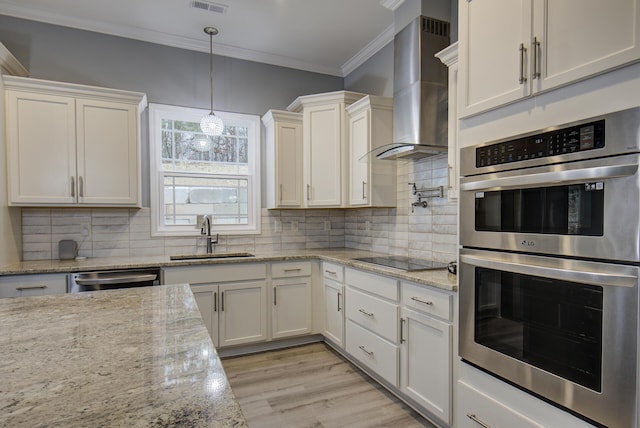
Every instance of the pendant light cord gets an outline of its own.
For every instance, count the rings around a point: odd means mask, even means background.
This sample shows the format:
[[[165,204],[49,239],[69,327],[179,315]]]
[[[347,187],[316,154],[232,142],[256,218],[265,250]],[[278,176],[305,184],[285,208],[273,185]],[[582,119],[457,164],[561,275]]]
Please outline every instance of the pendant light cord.
[[[210,114],[214,115],[213,114],[213,62],[212,43],[213,33],[209,31],[210,43]]]

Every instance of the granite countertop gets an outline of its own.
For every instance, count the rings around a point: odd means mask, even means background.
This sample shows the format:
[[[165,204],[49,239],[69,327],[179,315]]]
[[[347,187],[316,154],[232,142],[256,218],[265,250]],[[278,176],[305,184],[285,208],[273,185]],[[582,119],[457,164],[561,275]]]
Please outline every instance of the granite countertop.
[[[329,249],[309,249],[269,252],[253,252],[254,257],[182,260],[170,260],[170,256],[140,257],[118,257],[92,258],[76,261],[45,260],[41,261],[24,261],[0,267],[0,276],[5,275],[49,273],[62,273],[114,269],[153,267],[187,266],[191,265],[281,261],[305,259],[318,259],[337,263],[401,279],[415,282],[449,291],[457,291],[457,277],[444,270],[439,270],[408,272],[362,262],[355,260],[355,258],[378,256],[386,255],[369,251],[344,248],[331,248]]]
[[[220,360],[213,346],[188,285],[170,285],[52,296],[0,299],[0,426],[13,427],[247,427],[245,420],[229,385]]]

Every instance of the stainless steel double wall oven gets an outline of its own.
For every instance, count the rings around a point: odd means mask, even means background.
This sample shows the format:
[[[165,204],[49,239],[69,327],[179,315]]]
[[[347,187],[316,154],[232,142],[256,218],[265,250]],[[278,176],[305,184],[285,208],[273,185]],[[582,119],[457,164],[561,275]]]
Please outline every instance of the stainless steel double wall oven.
[[[628,428],[638,426],[638,281],[640,258],[640,107],[501,140],[461,149],[460,242],[460,354],[463,360],[559,406],[597,425]]]

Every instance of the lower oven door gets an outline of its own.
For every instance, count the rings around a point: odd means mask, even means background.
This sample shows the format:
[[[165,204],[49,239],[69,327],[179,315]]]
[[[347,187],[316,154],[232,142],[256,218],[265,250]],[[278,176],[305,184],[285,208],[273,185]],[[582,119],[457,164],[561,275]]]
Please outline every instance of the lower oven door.
[[[637,262],[640,258],[639,240],[640,232],[640,178],[638,171],[640,155],[632,154],[524,169],[466,177],[461,180],[460,212],[461,218],[461,244],[466,247],[483,248]]]
[[[463,360],[584,417],[610,427],[636,427],[638,310],[638,267],[625,265],[466,249],[460,251],[459,286],[460,318],[459,351]]]

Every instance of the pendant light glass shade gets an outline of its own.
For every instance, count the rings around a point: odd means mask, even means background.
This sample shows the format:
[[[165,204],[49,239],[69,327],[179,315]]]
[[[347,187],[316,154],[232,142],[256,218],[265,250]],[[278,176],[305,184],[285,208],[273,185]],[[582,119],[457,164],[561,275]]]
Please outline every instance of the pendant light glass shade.
[[[210,113],[202,118],[200,124],[201,130],[205,135],[214,136],[222,135],[224,129],[224,125],[222,119],[215,115],[213,111],[213,62],[212,41],[213,35],[218,34],[218,30],[213,27],[205,27],[204,32],[209,35],[210,39]]]
[[[212,112],[210,114],[203,117],[200,122],[200,126],[202,131],[205,135],[214,136],[218,136],[222,134],[224,130],[224,125],[222,119],[217,116]]]

